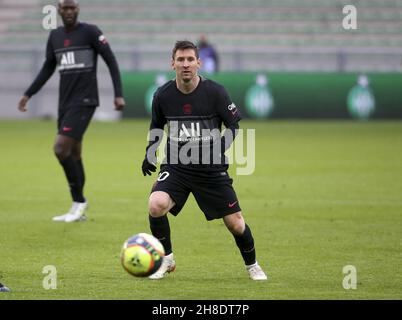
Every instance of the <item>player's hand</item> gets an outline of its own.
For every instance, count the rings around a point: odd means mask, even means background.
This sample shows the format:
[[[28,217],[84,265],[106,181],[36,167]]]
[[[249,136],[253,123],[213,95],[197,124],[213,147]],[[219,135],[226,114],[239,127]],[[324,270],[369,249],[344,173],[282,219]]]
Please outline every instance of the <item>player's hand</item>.
[[[155,172],[157,167],[152,163],[149,162],[147,158],[145,158],[142,164],[142,172],[144,176],[148,175],[152,175],[152,172]]]
[[[116,97],[114,101],[115,109],[115,110],[120,111],[122,111],[124,109],[125,105],[125,101],[123,97]]]
[[[18,104],[18,110],[22,112],[26,112],[27,110],[27,109],[26,105],[29,99],[29,97],[25,95],[23,95]]]

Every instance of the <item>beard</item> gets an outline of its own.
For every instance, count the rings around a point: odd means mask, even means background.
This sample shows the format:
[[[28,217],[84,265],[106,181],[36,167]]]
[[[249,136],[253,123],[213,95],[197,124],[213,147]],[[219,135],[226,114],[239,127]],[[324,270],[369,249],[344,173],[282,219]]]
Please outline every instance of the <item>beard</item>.
[[[77,21],[78,15],[75,16],[71,18],[73,19],[69,20],[65,19],[67,18],[62,17],[63,23],[65,26],[70,27],[71,27],[75,25]]]
[[[189,73],[182,74],[182,81],[185,83],[190,83],[194,78],[195,74],[191,72]]]

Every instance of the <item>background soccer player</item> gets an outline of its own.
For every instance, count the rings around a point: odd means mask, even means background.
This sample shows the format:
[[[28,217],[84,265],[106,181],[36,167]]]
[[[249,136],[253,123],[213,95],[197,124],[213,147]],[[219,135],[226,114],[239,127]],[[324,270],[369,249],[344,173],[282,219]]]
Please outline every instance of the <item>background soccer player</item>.
[[[166,255],[160,269],[149,278],[160,279],[175,269],[170,236],[170,229],[167,213],[178,214],[186,202],[190,192],[194,195],[198,205],[208,220],[223,218],[225,224],[234,237],[245,263],[251,280],[267,280],[266,275],[256,261],[254,242],[250,228],[244,221],[237,196],[232,186],[232,180],[227,172],[228,166],[224,161],[225,141],[230,135],[234,137],[240,118],[240,113],[223,87],[215,82],[201,78],[198,73],[201,63],[196,45],[188,41],[178,41],[173,49],[172,58],[172,67],[176,73],[176,79],[170,81],[158,89],[153,98],[151,130],[162,130],[167,123],[169,130],[165,163],[161,166],[159,176],[153,187],[149,200],[149,220],[152,233],[164,246]],[[142,167],[144,176],[156,171],[155,147],[154,143],[159,143],[162,139],[150,141]],[[188,164],[184,163],[186,153],[180,152],[187,148],[189,144],[200,149],[194,154],[199,154]],[[210,156],[215,159],[213,152],[214,142],[220,144],[219,161],[212,161]],[[226,125],[225,134],[221,137],[220,133],[222,122]],[[211,134],[217,130],[219,134],[218,142]],[[204,155],[204,150],[208,150],[208,156]]]
[[[19,102],[18,109],[23,112],[27,110],[26,105],[31,96],[38,92],[51,76],[57,66],[60,73],[59,104],[58,115],[58,133],[54,146],[54,152],[64,170],[70,188],[73,204],[70,210],[66,214],[54,217],[53,220],[68,222],[86,220],[85,211],[89,205],[83,194],[83,190],[85,182],[85,175],[81,155],[83,136],[99,103],[99,99],[97,83],[97,55],[101,55],[109,69],[113,83],[115,95],[114,105],[116,110],[123,110],[125,102],[122,96],[122,89],[119,68],[113,53],[103,34],[97,26],[78,22],[79,4],[74,0],[60,0],[58,6],[58,11],[63,21],[63,26],[51,31],[47,42],[46,59],[42,68],[35,80],[27,90]]]

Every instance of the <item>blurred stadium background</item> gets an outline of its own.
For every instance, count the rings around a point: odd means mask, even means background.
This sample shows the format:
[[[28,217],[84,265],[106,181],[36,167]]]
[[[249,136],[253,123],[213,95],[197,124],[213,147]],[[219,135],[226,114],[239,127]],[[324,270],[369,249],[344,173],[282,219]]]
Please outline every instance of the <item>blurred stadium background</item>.
[[[260,82],[269,89],[254,104],[261,109],[254,113],[249,106],[246,115],[258,117],[299,118],[353,117],[353,112],[347,110],[346,96],[361,74],[367,75],[368,85],[373,85],[374,103],[366,96],[360,99],[364,110],[365,100],[368,109],[362,117],[396,118],[402,116],[401,78],[402,36],[402,0],[351,0],[347,1],[329,0],[202,0],[96,0],[86,1],[82,0],[80,20],[98,25],[103,30],[116,54],[123,74],[126,94],[135,92],[136,96],[128,95],[128,107],[124,117],[142,117],[147,115],[143,95],[158,75],[166,78],[169,74],[170,50],[177,39],[197,40],[204,33],[218,51],[221,62],[220,74],[217,79],[227,86],[239,106],[245,104],[246,86],[251,87],[259,75]],[[45,46],[49,31],[42,29],[43,7],[57,1],[23,0],[0,0],[0,52],[2,59],[0,66],[0,89],[3,106],[0,110],[0,118],[54,117],[57,111],[58,75],[53,77],[40,93],[30,101],[31,108],[28,114],[19,114],[16,109],[18,98],[31,82],[43,63]],[[114,119],[117,115],[112,109],[111,103],[113,95],[111,81],[103,60],[99,65],[99,79],[101,98],[101,107],[97,113],[97,119]],[[357,30],[343,30],[342,23],[344,16],[342,9],[347,3],[357,7]],[[240,97],[236,96],[239,86],[243,88]],[[297,96],[297,91],[303,91],[304,95]],[[237,77],[237,84],[229,83]],[[301,107],[307,110],[304,114]]]

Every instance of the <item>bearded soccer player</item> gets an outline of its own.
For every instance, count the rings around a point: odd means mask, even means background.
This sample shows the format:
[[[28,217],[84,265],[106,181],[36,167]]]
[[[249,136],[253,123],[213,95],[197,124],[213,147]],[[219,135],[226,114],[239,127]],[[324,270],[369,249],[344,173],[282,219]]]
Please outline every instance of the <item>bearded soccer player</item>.
[[[123,96],[119,68],[114,55],[105,37],[97,26],[78,21],[79,5],[76,0],[61,0],[58,4],[58,12],[62,19],[64,25],[51,31],[47,42],[46,59],[38,75],[19,102],[18,109],[22,112],[27,111],[27,103],[31,96],[37,93],[52,75],[57,66],[60,73],[59,102],[58,113],[58,132],[54,146],[54,152],[65,173],[70,189],[73,202],[70,210],[65,214],[53,217],[53,221],[66,222],[83,221],[87,219],[85,213],[88,207],[88,202],[83,193],[85,181],[85,174],[81,156],[83,136],[99,103],[99,98],[97,82],[97,58],[100,54],[109,69],[113,84],[115,97],[114,102],[115,110],[119,111],[123,110],[125,103]]]
[[[162,139],[161,132],[166,124],[169,129],[166,151],[166,158],[161,165],[158,179],[153,186],[149,200],[149,219],[151,232],[163,244],[166,255],[161,266],[157,272],[150,276],[151,279],[163,279],[167,273],[174,271],[176,265],[173,257],[169,221],[166,213],[171,212],[175,217],[182,210],[190,193],[194,195],[198,205],[203,212],[207,220],[221,219],[232,234],[240,251],[250,278],[254,280],[266,280],[267,276],[257,262],[253,237],[249,226],[245,223],[238,200],[228,173],[228,165],[224,155],[237,131],[241,117],[240,113],[223,86],[199,76],[198,71],[201,64],[196,46],[191,41],[177,41],[172,53],[172,67],[175,71],[176,78],[168,82],[158,89],[153,98],[152,117],[150,128],[150,138],[142,168],[144,176],[156,171],[156,150]],[[221,135],[222,122],[226,128],[225,132]]]

